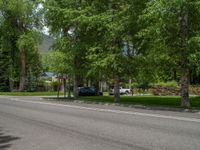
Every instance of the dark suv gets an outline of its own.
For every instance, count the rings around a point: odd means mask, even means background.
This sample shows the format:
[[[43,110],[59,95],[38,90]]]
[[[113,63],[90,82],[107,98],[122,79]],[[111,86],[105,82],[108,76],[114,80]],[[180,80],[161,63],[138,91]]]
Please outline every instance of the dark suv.
[[[102,92],[100,92],[98,93],[94,87],[79,87],[79,90],[78,95],[81,96],[98,96],[103,95]]]

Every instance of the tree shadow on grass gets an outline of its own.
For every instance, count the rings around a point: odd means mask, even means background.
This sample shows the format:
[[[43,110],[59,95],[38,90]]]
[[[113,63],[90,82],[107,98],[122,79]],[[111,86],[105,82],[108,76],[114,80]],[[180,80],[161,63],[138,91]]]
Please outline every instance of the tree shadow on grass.
[[[11,142],[17,140],[21,139],[19,137],[15,137],[10,135],[5,135],[7,134],[3,133],[2,128],[0,128],[0,150],[5,150],[11,147],[12,146]]]

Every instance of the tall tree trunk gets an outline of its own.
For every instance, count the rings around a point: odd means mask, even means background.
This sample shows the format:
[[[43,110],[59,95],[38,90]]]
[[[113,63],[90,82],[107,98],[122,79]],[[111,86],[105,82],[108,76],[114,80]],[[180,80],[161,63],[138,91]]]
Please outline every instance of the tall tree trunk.
[[[71,98],[71,89],[70,88],[71,84],[70,81],[71,83],[70,78],[68,75],[68,98]]]
[[[188,10],[186,4],[183,4],[183,5],[180,12],[179,21],[180,30],[179,34],[180,38],[180,48],[181,56],[180,60],[181,64],[181,106],[184,107],[188,107],[190,106],[189,97],[189,72],[188,65],[189,67],[188,52],[188,48],[187,44],[188,40]]]
[[[86,86],[91,87],[91,80],[89,78],[88,83],[88,85]]]
[[[132,89],[132,81],[130,77],[129,80],[129,89]]]
[[[96,90],[96,94],[99,95],[100,91],[100,89],[99,82],[101,81],[95,81],[94,84]]]
[[[120,89],[119,82],[119,76],[117,75],[115,75],[114,80],[114,100],[115,102],[119,102],[120,100],[120,90],[119,87]]]
[[[11,66],[11,68],[9,80],[9,88],[11,92],[12,92],[14,88],[14,84],[13,77],[14,79],[13,74],[13,66]]]
[[[99,81],[99,85],[100,89],[99,92],[103,92],[103,82],[101,81]]]
[[[25,49],[26,48],[23,47],[19,48],[20,54],[20,80],[19,87],[19,91],[24,91],[25,86],[26,74],[26,62]],[[20,34],[22,35],[24,32],[24,25],[23,20],[21,17],[18,21],[18,25]]]
[[[177,79],[177,74],[175,69],[173,69],[173,73],[172,77],[175,82]]]
[[[63,80],[64,92],[64,98],[66,98],[66,77],[64,77]]]
[[[58,81],[57,94],[57,98],[59,98],[60,92],[60,85],[61,87],[60,81],[60,77],[58,77]]]
[[[9,82],[9,86],[10,92],[12,92],[14,88],[14,83],[10,78]]]
[[[190,107],[189,94],[189,70],[184,68],[182,68],[181,73],[181,106],[184,107]]]
[[[77,79],[77,75],[75,75],[74,78],[74,83],[73,92],[74,98],[77,98],[78,96],[78,85],[77,81],[78,83]]]
[[[189,84],[190,84],[194,83],[194,78],[193,80],[194,76],[193,69],[190,69],[189,72]]]
[[[26,60],[25,55],[25,50],[26,49],[22,48],[20,50],[20,78],[19,91],[23,91],[25,87],[26,73],[26,62],[25,58]]]

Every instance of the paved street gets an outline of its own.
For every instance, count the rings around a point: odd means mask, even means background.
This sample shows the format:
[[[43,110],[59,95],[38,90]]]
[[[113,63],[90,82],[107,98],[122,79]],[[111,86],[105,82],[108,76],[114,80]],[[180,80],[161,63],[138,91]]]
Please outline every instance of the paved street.
[[[104,106],[85,104],[80,104],[69,102],[53,102],[41,100],[39,97],[14,97],[0,96],[0,149],[3,150],[200,150],[200,114],[194,113],[186,113],[163,111],[144,110],[129,108],[123,108],[112,106]]]

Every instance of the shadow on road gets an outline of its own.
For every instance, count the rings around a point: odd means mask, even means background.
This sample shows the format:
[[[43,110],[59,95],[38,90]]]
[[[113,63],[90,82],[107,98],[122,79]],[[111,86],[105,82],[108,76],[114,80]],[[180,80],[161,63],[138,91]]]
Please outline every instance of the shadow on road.
[[[10,135],[5,135],[7,134],[3,133],[2,128],[0,128],[0,150],[5,150],[11,147],[12,146],[11,142],[16,140],[21,139],[19,137],[15,137]]]

